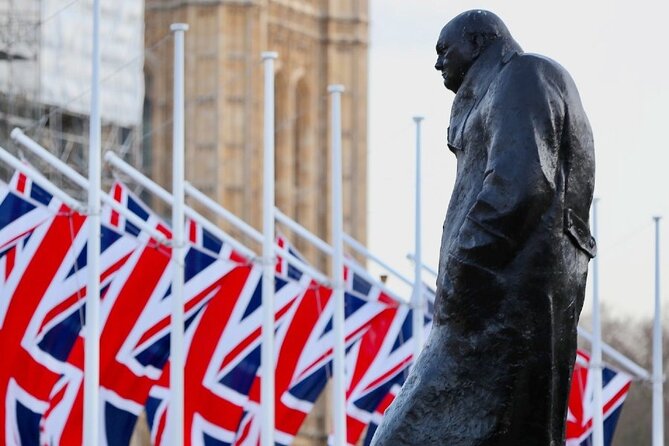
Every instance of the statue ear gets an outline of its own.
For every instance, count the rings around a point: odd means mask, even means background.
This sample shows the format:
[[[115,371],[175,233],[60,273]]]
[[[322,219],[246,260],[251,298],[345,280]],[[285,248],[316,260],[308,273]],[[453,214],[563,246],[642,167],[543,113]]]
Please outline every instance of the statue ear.
[[[471,41],[473,48],[472,55],[474,59],[478,58],[485,46],[486,40],[483,34],[477,33],[472,35]]]

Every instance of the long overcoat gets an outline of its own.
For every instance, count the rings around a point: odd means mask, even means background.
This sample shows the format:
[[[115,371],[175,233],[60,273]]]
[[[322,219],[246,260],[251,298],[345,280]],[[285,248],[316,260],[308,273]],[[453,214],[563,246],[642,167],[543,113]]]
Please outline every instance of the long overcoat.
[[[457,157],[457,174],[443,229],[433,329],[416,365],[376,433],[373,446],[432,445],[455,446],[563,446],[567,402],[576,346],[576,328],[584,297],[588,260],[595,255],[595,242],[590,234],[588,220],[594,185],[594,154],[592,134],[573,80],[560,65],[545,57],[523,53],[514,40],[493,43],[472,65],[454,99],[447,144]]]

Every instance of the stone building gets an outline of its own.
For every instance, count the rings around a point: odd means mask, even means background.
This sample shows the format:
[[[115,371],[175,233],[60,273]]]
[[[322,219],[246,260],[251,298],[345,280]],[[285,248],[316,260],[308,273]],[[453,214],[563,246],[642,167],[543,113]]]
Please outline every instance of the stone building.
[[[194,185],[257,228],[261,224],[263,97],[263,74],[260,55],[262,51],[276,51],[280,55],[276,65],[276,202],[281,209],[321,237],[329,237],[329,102],[326,90],[328,84],[341,83],[347,87],[343,99],[344,197],[346,231],[364,243],[366,227],[366,192],[368,0],[148,0],[146,4],[146,88],[145,139],[145,161],[152,177],[162,184],[169,184],[171,172],[171,130],[168,124],[171,116],[172,41],[163,44],[171,22],[185,22],[191,26],[186,36],[186,177]]]
[[[144,169],[153,179],[168,187],[171,181],[172,49],[169,27],[172,22],[184,22],[190,26],[186,39],[186,178],[195,186],[255,227],[260,229],[262,216],[263,75],[260,55],[262,51],[276,51],[279,55],[276,65],[276,202],[280,209],[323,239],[330,239],[329,205],[330,201],[330,149],[328,84],[342,84],[347,88],[342,100],[344,168],[344,227],[346,232],[364,243],[366,238],[367,180],[367,116],[368,0],[147,0],[145,12],[145,69],[146,89],[143,150]],[[304,425],[294,445],[325,445],[330,427],[327,390]],[[302,252],[318,267],[326,269],[329,263],[311,247],[291,237]],[[233,234],[240,235],[222,222]]]

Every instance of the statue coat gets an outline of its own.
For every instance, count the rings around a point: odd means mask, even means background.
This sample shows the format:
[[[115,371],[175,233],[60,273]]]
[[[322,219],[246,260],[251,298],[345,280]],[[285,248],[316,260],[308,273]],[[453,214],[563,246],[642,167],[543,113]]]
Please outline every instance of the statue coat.
[[[592,134],[574,82],[562,67],[548,58],[523,53],[514,41],[494,42],[472,65],[455,97],[448,133],[448,146],[457,158],[457,174],[443,229],[433,329],[414,368],[376,433],[372,445],[515,446],[563,446],[568,396],[576,349],[576,328],[583,302],[589,258],[595,256],[595,243],[589,232],[588,220],[594,185],[594,154]]]

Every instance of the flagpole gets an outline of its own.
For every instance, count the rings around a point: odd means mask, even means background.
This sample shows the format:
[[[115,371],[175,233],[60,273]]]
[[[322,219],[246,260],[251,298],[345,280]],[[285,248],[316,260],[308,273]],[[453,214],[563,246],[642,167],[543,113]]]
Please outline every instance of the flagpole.
[[[621,365],[626,372],[633,375],[636,379],[644,381],[652,381],[651,373],[646,370],[626,356],[621,353],[605,342],[602,342],[602,354],[606,354],[608,356],[614,361]],[[581,327],[580,326],[576,328],[579,336],[580,336],[592,344],[593,338],[591,334]]]
[[[28,137],[19,128],[14,128],[11,133],[11,138],[29,150],[42,159],[82,188],[87,190],[91,187],[88,179],[74,170],[51,153],[46,149]],[[144,221],[131,211],[124,207],[108,194],[100,190],[100,195],[101,201],[123,216],[136,226],[147,233],[160,244],[169,245],[170,242],[166,239],[164,235],[148,225]],[[33,169],[17,160],[10,157],[5,160],[16,169],[25,172],[39,184],[46,181],[44,177]],[[71,205],[62,190],[47,190],[53,195],[75,210],[85,212],[85,209],[81,209],[75,205]],[[7,154],[3,154],[0,149],[0,158],[4,158]]]
[[[414,280],[407,277],[391,266],[378,256],[373,253],[361,243],[348,234],[344,233],[343,236],[344,243],[367,259],[372,261],[399,280],[412,287],[414,284]]]
[[[274,240],[275,236],[274,223],[275,191],[275,147],[274,130],[275,112],[274,108],[275,88],[274,60],[279,56],[276,52],[263,52],[261,56],[263,61],[264,69],[264,150],[263,173],[263,240],[262,313],[261,379],[261,446],[274,446],[275,414],[274,336],[274,281],[275,271]]]
[[[100,346],[100,273],[99,258],[100,254],[101,218],[100,192],[101,176],[101,117],[100,94],[100,0],[93,0],[92,72],[91,83],[91,105],[89,129],[89,175],[90,186],[88,193],[88,235],[87,246],[88,280],[86,296],[85,325],[84,396],[83,437],[85,446],[93,446],[99,443],[100,406],[99,402]]]
[[[262,244],[264,239],[263,234],[205,195],[186,181],[184,185],[185,194],[198,201],[215,214],[225,219],[252,239]],[[107,151],[104,158],[108,162],[169,205],[173,205],[173,199],[170,193],[121,159],[111,151]],[[247,258],[252,259],[257,257],[253,251],[238,241],[192,208],[185,206],[184,211],[185,215],[199,224],[205,229],[230,245],[235,250]],[[275,241],[274,246],[275,254],[284,256],[288,263],[310,275],[316,280],[323,284],[329,284],[329,278],[321,272],[300,260],[286,249],[279,246]]]
[[[438,273],[435,268],[432,267],[426,264],[422,265],[423,270],[429,273],[435,277],[437,277]],[[415,257],[413,254],[409,253],[406,257],[411,261],[415,261]]]
[[[172,444],[178,446],[184,443],[184,367],[185,363],[184,342],[184,199],[185,115],[185,50],[184,45],[185,33],[188,29],[188,25],[183,23],[173,23],[170,28],[174,35],[173,122],[173,173],[172,182],[173,186],[172,229],[172,259],[173,274],[171,292],[172,307],[171,320],[170,359],[170,404],[168,410],[168,424]]]
[[[318,249],[329,256],[333,256],[334,251],[332,246],[309,231],[303,226],[284,214],[278,208],[275,209],[277,221],[285,225],[297,235],[302,237],[311,243]],[[369,272],[353,259],[344,256],[343,261],[345,266],[369,282],[373,283],[389,295],[399,302],[410,304],[410,302],[386,288],[384,284],[377,278],[371,276]],[[375,261],[376,263],[385,268],[384,263],[381,259],[375,256],[365,249],[359,250],[357,244],[360,243],[356,241],[352,245],[350,242],[355,241],[344,232],[343,237],[345,242],[349,239],[349,244],[353,249],[361,253],[367,258]],[[392,268],[386,268],[392,274],[405,283],[413,286],[413,281],[407,278]]]
[[[71,209],[82,214],[87,211],[87,207],[69,195],[60,188],[49,181],[39,172],[29,165],[18,159],[5,149],[0,146],[0,160],[4,162],[17,171],[21,172],[35,183],[38,184],[51,195],[65,204]]]
[[[599,257],[593,258],[593,305],[592,309],[593,313],[593,331],[592,352],[590,364],[590,371],[593,377],[593,437],[593,446],[603,446],[604,442],[603,428],[602,369],[602,351],[600,303],[599,294]],[[598,198],[595,198],[592,205],[593,229],[593,235],[597,240],[598,234],[598,225],[597,214]]]
[[[342,181],[342,140],[341,117],[341,96],[344,90],[343,85],[329,85],[328,90],[332,99],[331,106],[332,170],[332,207],[331,211],[333,256],[333,295],[334,314],[333,321],[334,343],[333,374],[333,408],[334,446],[346,446],[346,420],[345,355],[344,323],[345,317],[344,299],[343,228]]]
[[[660,446],[664,445],[663,406],[663,379],[662,346],[661,306],[660,283],[660,216],[653,217],[655,225],[655,307],[653,329],[653,371],[652,378],[653,385],[652,408],[652,446]]]
[[[415,365],[423,346],[424,305],[422,279],[421,218],[421,123],[424,118],[416,115],[413,119],[415,123],[415,149],[416,153],[415,164],[415,249],[413,296],[412,301],[413,305],[413,321],[414,355],[413,360]]]

